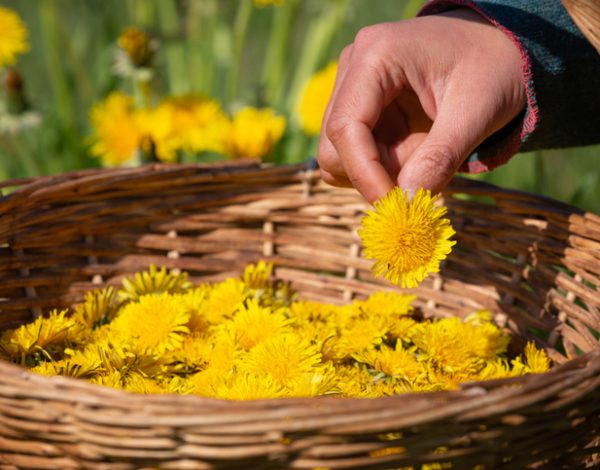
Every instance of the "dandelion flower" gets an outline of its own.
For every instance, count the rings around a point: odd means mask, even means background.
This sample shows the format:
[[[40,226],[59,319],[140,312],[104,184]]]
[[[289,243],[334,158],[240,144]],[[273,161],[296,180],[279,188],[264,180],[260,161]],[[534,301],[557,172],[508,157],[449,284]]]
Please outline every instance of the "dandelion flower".
[[[314,75],[307,83],[302,94],[297,107],[297,112],[300,124],[305,133],[310,136],[314,136],[320,133],[321,126],[325,111],[334,87],[338,64],[333,62],[326,67]]]
[[[258,344],[271,338],[276,337],[286,332],[291,332],[288,321],[280,310],[273,311],[270,307],[261,307],[255,299],[250,299],[240,306],[233,319],[223,324],[222,329],[223,333],[227,335],[244,349],[249,350]]]
[[[91,138],[92,142],[91,154],[102,159],[103,164],[110,166],[122,165],[131,161],[134,157],[142,136],[135,117],[133,98],[118,92],[113,92],[104,100],[94,105],[91,111],[91,121],[94,131]]]
[[[13,10],[0,6],[0,31],[2,32],[0,38],[0,70],[7,65],[15,64],[16,56],[29,50],[29,45],[27,39],[27,31],[23,23],[18,15]]]
[[[181,143],[178,134],[178,130],[175,126],[174,116],[172,106],[161,105],[156,108],[144,108],[137,110],[135,114],[136,124],[140,135],[140,139],[138,145],[145,161],[154,161],[159,160],[165,162],[174,162],[177,158],[177,152],[181,147]]]
[[[161,105],[171,110],[174,127],[177,131],[180,146],[186,150],[192,152],[209,151],[223,153],[225,139],[229,129],[230,122],[217,101],[200,95],[189,94],[166,99]]]
[[[268,375],[261,375],[245,372],[234,375],[230,381],[221,381],[217,387],[215,396],[222,399],[239,400],[247,400],[273,398],[285,396],[285,390],[281,383],[278,382]]]
[[[57,355],[61,355],[67,344],[77,339],[80,332],[75,321],[65,316],[67,311],[54,310],[46,317],[39,317],[33,322],[22,326],[15,330],[6,333],[2,339],[9,356],[23,363],[37,363],[41,358],[56,359]]]
[[[256,346],[246,355],[240,358],[240,366],[242,370],[259,375],[269,375],[284,385],[292,383],[304,374],[312,371],[321,365],[321,355],[315,345],[295,334],[283,334],[260,343]]]
[[[404,288],[413,288],[431,273],[438,272],[440,263],[450,252],[455,242],[448,239],[455,233],[448,219],[443,217],[446,213],[446,207],[434,207],[437,196],[432,197],[430,191],[419,189],[413,199],[409,202],[407,193],[397,187],[375,203],[375,209],[368,211],[362,222],[362,228],[359,232],[365,249],[364,253],[367,258],[374,259],[373,272],[378,276],[383,276],[394,284]]]
[[[151,265],[147,271],[135,273],[133,276],[125,277],[122,282],[123,286],[119,293],[119,299],[122,301],[137,301],[144,295],[157,293],[183,293],[192,287],[189,281],[187,273],[168,272],[164,266],[159,270],[155,265]]]
[[[262,159],[268,155],[284,133],[286,122],[285,117],[276,115],[274,111],[269,108],[259,109],[250,107],[246,107],[235,113],[225,144],[226,154],[233,159],[241,158]]]
[[[545,350],[537,350],[533,342],[528,342],[526,346],[524,351],[526,363],[529,368],[531,373],[543,373],[548,371],[550,367],[550,362]]]
[[[166,351],[174,350],[183,344],[183,334],[190,332],[186,325],[189,319],[189,314],[182,307],[181,301],[178,297],[165,293],[142,296],[138,301],[126,305],[110,326],[115,336],[132,342],[132,350],[137,352],[162,354]]]

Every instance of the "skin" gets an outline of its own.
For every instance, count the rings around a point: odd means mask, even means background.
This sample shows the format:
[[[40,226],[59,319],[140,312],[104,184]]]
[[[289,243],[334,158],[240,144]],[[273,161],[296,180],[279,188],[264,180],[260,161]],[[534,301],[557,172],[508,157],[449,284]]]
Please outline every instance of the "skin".
[[[343,50],[340,56],[335,86],[324,117],[318,152],[318,160],[323,180],[331,185],[354,187],[371,203],[380,198],[396,184],[413,195],[420,186],[438,193],[446,186],[465,158],[486,138],[506,125],[525,108],[526,94],[522,79],[520,53],[511,39],[477,13],[466,8],[450,12],[399,22],[377,24],[360,30],[354,41]]]

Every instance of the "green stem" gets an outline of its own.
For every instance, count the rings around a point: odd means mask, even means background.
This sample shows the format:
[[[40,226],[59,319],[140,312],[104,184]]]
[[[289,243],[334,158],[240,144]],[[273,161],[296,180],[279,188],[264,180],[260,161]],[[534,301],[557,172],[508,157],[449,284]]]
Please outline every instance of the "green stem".
[[[38,3],[38,7],[42,36],[42,42],[44,46],[44,55],[46,59],[50,84],[58,105],[56,110],[60,120],[64,127],[69,133],[74,135],[76,132],[76,120],[74,107],[71,96],[69,82],[66,75],[62,60],[61,44],[59,35],[57,13],[55,8],[56,3],[49,0],[43,0]]]
[[[298,65],[295,72],[286,103],[286,108],[291,115],[294,112],[298,98],[300,92],[307,80],[322,63],[327,55],[330,46],[334,37],[341,25],[345,15],[350,0],[336,0],[327,3],[329,9],[317,19],[311,23]]]
[[[156,5],[159,18],[159,25],[162,36],[166,43],[164,47],[168,71],[169,87],[171,94],[181,94],[189,91],[189,85],[186,62],[185,48],[180,37],[180,31],[179,16],[176,3],[172,0],[156,0]]]
[[[290,33],[292,29],[293,20],[299,4],[299,0],[288,0],[282,5],[273,9],[272,19],[267,52],[262,75],[262,82],[263,86],[266,91],[265,95],[269,106],[278,107],[280,101],[283,93],[285,73],[288,63],[288,58],[290,39]]]
[[[237,96],[238,91],[243,49],[246,36],[251,17],[253,5],[251,0],[240,0],[234,24],[233,37],[233,49],[231,59],[231,63],[227,83],[227,101],[230,102]]]
[[[2,140],[7,144],[6,146],[17,160],[23,164],[26,176],[37,176],[45,174],[44,168],[31,151],[23,145],[18,136],[8,136]]]
[[[409,19],[415,17],[423,5],[425,0],[408,0],[403,10],[402,19]]]
[[[189,71],[192,89],[197,90],[207,95],[213,95],[213,86],[215,63],[214,51],[215,33],[218,21],[218,6],[216,0],[201,0],[188,3],[188,20],[187,37],[190,50],[189,59]]]
[[[535,151],[533,155],[534,159],[534,192],[538,194],[547,194],[546,180],[545,161],[543,152],[539,151]]]

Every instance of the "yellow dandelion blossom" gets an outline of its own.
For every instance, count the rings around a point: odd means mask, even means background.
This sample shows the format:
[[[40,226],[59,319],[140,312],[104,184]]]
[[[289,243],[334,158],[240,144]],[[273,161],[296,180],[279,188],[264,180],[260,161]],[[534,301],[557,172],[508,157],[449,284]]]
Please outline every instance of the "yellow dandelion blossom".
[[[71,342],[76,341],[81,333],[81,329],[74,320],[66,316],[67,310],[60,311],[54,310],[46,317],[39,317],[31,323],[23,325],[17,329],[4,334],[2,342],[7,353],[13,360],[17,360],[23,364],[28,363],[32,360],[34,364],[39,361],[32,356],[50,359],[57,359],[57,356],[61,356],[65,347]]]
[[[394,349],[384,345],[377,350],[367,350],[360,353],[353,354],[353,358],[362,363],[368,364],[375,370],[388,376],[413,382],[420,376],[424,374],[423,366],[417,360],[414,352],[402,348],[400,344]]]
[[[226,153],[229,157],[234,159],[241,158],[262,159],[268,155],[282,136],[285,130],[286,122],[285,117],[276,115],[274,111],[269,108],[259,109],[250,107],[246,107],[235,113],[229,129],[225,144]]]
[[[270,278],[272,273],[273,267],[272,263],[267,263],[263,261],[259,261],[258,263],[250,265],[246,267],[242,276],[242,280],[248,289],[264,289],[270,286]]]
[[[160,105],[156,108],[143,108],[136,111],[135,118],[140,135],[139,147],[147,160],[159,160],[165,162],[174,162],[177,158],[177,152],[181,147],[181,142],[178,135],[178,130],[175,126],[173,111],[171,106]]]
[[[0,69],[8,65],[14,64],[17,56],[29,50],[29,46],[27,38],[27,30],[20,18],[13,10],[0,6],[0,31],[2,32],[0,36]]]
[[[370,349],[380,345],[383,341],[390,328],[385,318],[374,316],[359,318],[342,328],[335,348],[336,356],[340,359],[350,356],[355,353]]]
[[[432,197],[430,191],[419,189],[413,199],[409,202],[407,193],[397,186],[375,204],[375,209],[368,211],[362,222],[362,228],[359,232],[365,249],[364,253],[367,258],[374,259],[373,271],[375,275],[384,277],[393,283],[405,288],[415,287],[431,273],[438,272],[440,263],[450,252],[455,242],[448,239],[455,233],[448,219],[443,217],[446,213],[446,207],[434,207],[437,196]]]
[[[124,382],[123,388],[127,391],[142,394],[164,394],[169,392],[162,387],[158,382],[147,376],[137,373],[128,375]]]
[[[116,370],[106,375],[99,375],[91,379],[90,382],[99,385],[116,389],[122,389],[125,381],[120,371]]]
[[[54,362],[44,362],[31,369],[34,373],[48,376],[59,375],[77,378],[93,378],[101,372],[102,368],[101,362],[98,357],[82,351],[75,351],[71,350],[67,358]]]
[[[140,272],[136,273],[132,276],[125,277],[122,281],[123,288],[118,292],[120,301],[134,301],[147,294],[162,293],[168,293],[175,294],[187,292],[192,286],[188,279],[187,273],[183,273],[167,272],[166,268],[157,269],[155,265],[151,265],[147,271]]]
[[[206,286],[199,286],[199,287],[192,289],[181,295],[181,301],[184,309],[189,315],[188,327],[191,332],[199,334],[206,334],[211,326],[211,322],[208,320],[207,311],[208,300],[210,293],[210,287]]]
[[[190,94],[166,99],[161,106],[170,108],[174,127],[177,131],[177,137],[182,148],[192,152],[210,151],[223,153],[225,139],[229,129],[229,120],[217,101],[203,96]]]
[[[326,364],[325,366],[314,371],[303,374],[287,386],[287,396],[296,397],[311,397],[336,394],[339,394],[339,388],[337,387],[338,379],[335,368],[332,364]]]
[[[550,361],[545,351],[541,349],[536,349],[534,342],[528,342],[525,348],[524,355],[525,353],[525,360],[529,369],[531,373],[542,373],[547,372],[550,368]]]
[[[238,307],[245,299],[245,284],[239,279],[228,278],[227,280],[214,285],[207,300],[206,313],[207,320],[212,323],[218,323],[227,318],[231,318]]]
[[[104,289],[91,291],[86,293],[84,302],[75,306],[75,311],[72,318],[83,326],[90,333],[95,328],[110,321],[115,315],[118,308],[118,303],[116,294],[117,292],[114,287],[108,287]]]
[[[248,351],[258,344],[271,338],[279,336],[287,332],[291,332],[288,319],[283,314],[282,310],[273,311],[270,307],[262,307],[255,299],[250,299],[243,303],[239,308],[234,317],[230,320],[222,324],[220,328],[222,334],[225,334],[244,349]]]
[[[91,138],[92,144],[90,151],[92,155],[100,158],[104,164],[109,166],[122,165],[131,161],[134,157],[142,136],[135,115],[133,98],[118,92],[113,92],[105,99],[93,106],[90,115],[93,131]]]
[[[283,334],[262,342],[257,345],[245,355],[239,358],[241,370],[258,375],[270,375],[277,381],[286,384],[292,383],[304,374],[312,371],[321,365],[321,355],[316,347],[296,334]]]
[[[139,301],[127,304],[111,324],[111,330],[116,337],[121,338],[131,345],[132,351],[141,353],[160,354],[172,350],[181,346],[183,342],[183,335],[190,332],[186,325],[189,319],[189,314],[182,307],[181,298],[167,293],[160,294],[152,294],[141,297]]]
[[[207,367],[211,360],[213,353],[213,345],[204,337],[197,333],[193,333],[184,337],[181,347],[173,351],[165,353],[163,357],[165,361],[171,365],[171,367],[179,373],[188,374],[197,372]]]
[[[229,380],[220,382],[217,387],[215,396],[222,399],[239,400],[248,400],[274,398],[285,396],[286,394],[284,387],[277,381],[268,375],[262,375],[245,372],[234,374]]]
[[[305,133],[311,136],[319,134],[325,111],[334,87],[337,70],[338,62],[331,62],[330,64],[310,78],[303,91],[297,106],[297,112],[300,124]]]

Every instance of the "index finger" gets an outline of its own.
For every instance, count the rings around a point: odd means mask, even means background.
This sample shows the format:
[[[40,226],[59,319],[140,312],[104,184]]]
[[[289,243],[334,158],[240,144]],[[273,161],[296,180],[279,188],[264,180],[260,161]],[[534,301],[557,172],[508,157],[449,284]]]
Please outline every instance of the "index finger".
[[[326,128],[327,137],[334,146],[343,164],[346,173],[351,183],[369,202],[373,202],[383,196],[394,187],[394,183],[382,164],[380,155],[372,132],[385,106],[389,103],[393,90],[387,90],[378,74],[373,67],[359,67],[353,62],[346,73],[332,105]]]

